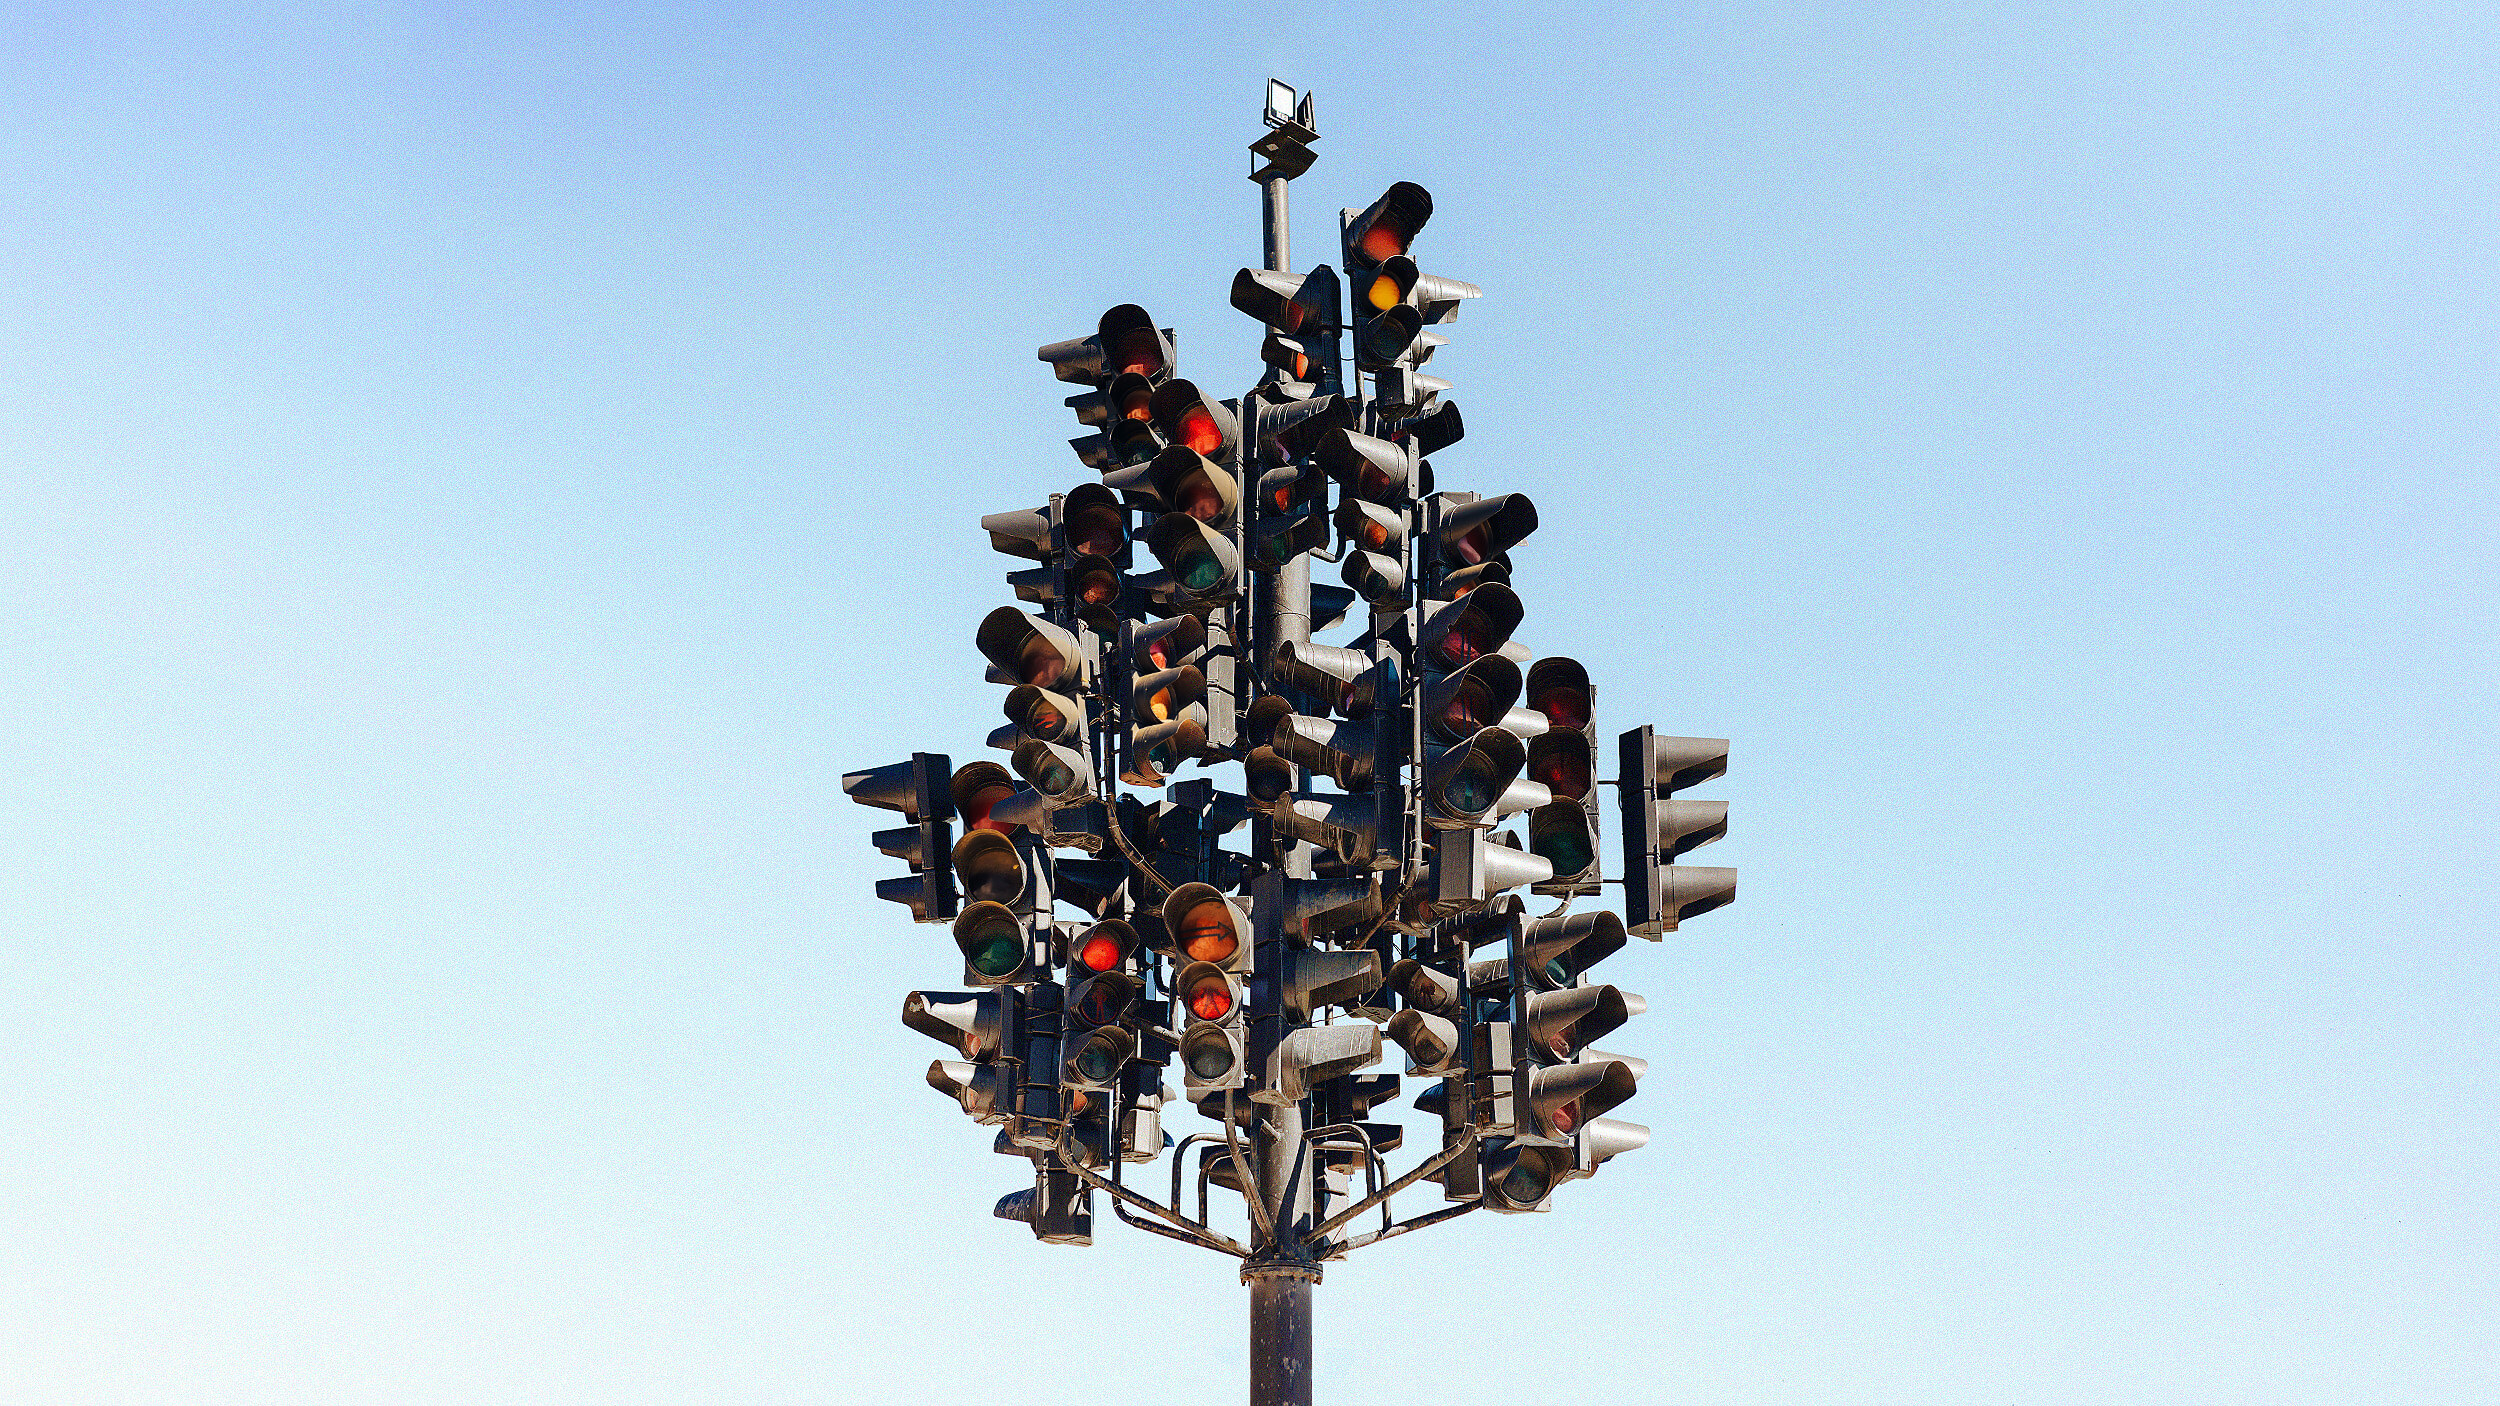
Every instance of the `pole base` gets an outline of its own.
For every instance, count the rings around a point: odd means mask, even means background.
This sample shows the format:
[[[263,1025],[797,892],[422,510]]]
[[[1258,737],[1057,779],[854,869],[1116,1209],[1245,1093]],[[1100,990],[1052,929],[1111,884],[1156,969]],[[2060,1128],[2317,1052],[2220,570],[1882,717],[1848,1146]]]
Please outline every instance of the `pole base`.
[[[1244,1276],[1251,1289],[1249,1399],[1251,1406],[1310,1406],[1312,1395],[1311,1294],[1318,1275],[1315,1267],[1303,1266],[1298,1270],[1281,1264],[1254,1276],[1246,1270]]]

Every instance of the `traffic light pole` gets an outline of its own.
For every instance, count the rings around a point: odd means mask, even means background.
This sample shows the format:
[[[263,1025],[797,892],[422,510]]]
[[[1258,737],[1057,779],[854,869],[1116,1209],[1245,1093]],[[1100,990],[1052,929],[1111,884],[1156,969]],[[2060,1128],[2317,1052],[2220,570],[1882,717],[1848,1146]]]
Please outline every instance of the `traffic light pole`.
[[[1276,1272],[1244,1273],[1251,1290],[1250,1406],[1308,1406],[1312,1399],[1311,1296],[1315,1278]]]
[[[1526,494],[1437,493],[1426,457],[1464,437],[1448,381],[1419,372],[1475,285],[1421,270],[1409,252],[1432,212],[1430,191],[1404,180],[1339,220],[1337,261],[1290,273],[1289,183],[1313,164],[1312,98],[1272,79],[1256,155],[1265,268],[1238,270],[1229,302],[1263,327],[1258,386],[1230,401],[1177,377],[1175,336],[1134,303],[1106,310],[1091,334],[1038,347],[1082,426],[1069,447],[1103,480],[980,521],[995,551],[1039,565],[1007,574],[1019,602],[989,612],[974,635],[1008,722],[986,737],[1014,766],[928,754],[843,776],[845,794],[906,822],[869,838],[912,871],[874,886],[921,923],[949,924],[968,990],[909,992],[902,1022],[947,1047],[926,1080],[1032,1170],[993,1212],[1052,1244],[1090,1245],[1097,1191],[1124,1223],[1234,1257],[1250,1298],[1251,1406],[1310,1406],[1314,1388],[1312,1297],[1327,1260],[1480,1209],[1520,1215],[1649,1137],[1646,1127],[1600,1116],[1630,1097],[1645,1062],[1587,1047],[1646,1003],[1586,972],[1636,934],[1653,940],[1734,897],[1735,871],[1673,863],[1726,831],[1726,805],[1675,794],[1725,772],[1724,739],[1658,737],[1648,726],[1620,736],[1625,918],[1600,911],[1523,920],[1518,887],[1565,899],[1598,893],[1597,743],[1588,670],[1518,645],[1509,548],[1537,526]],[[1439,1124],[1438,1150],[1393,1175],[1405,1125],[1371,1117],[1413,1075],[1440,1080],[1412,1096]],[[1222,1128],[1173,1141],[1160,1127],[1176,1056],[1186,1103]],[[1239,1190],[1250,1229],[1239,1241],[1213,1227],[1209,1191]],[[1169,1205],[1141,1192],[1123,1167],[1172,1157]],[[1191,761],[1242,765],[1241,791],[1171,772]],[[1390,1200],[1429,1180],[1446,1206],[1396,1220]],[[1357,1074],[1382,1062],[1384,1039],[1404,1049],[1406,1073]],[[1312,583],[1312,560],[1341,566],[1346,586]],[[1195,1218],[1181,1209],[1191,1147],[1198,1181]],[[1313,642],[1342,623],[1360,631],[1345,645]],[[1220,843],[1248,824],[1249,852]]]
[[[1272,1194],[1276,1208],[1271,1240],[1246,1260],[1240,1275],[1250,1290],[1250,1406],[1310,1406],[1312,1399],[1312,1293],[1320,1271],[1308,1258],[1301,1234],[1313,1221],[1310,1197],[1315,1181],[1300,1103],[1266,1104],[1254,1157],[1259,1176],[1243,1176],[1245,1195]],[[1253,627],[1252,657],[1264,661],[1285,643],[1307,646],[1311,638],[1309,560],[1299,554],[1267,577],[1268,595]],[[1271,163],[1261,175],[1264,266],[1274,272],[1290,272],[1289,177]],[[1276,902],[1257,907],[1262,953],[1275,951]]]

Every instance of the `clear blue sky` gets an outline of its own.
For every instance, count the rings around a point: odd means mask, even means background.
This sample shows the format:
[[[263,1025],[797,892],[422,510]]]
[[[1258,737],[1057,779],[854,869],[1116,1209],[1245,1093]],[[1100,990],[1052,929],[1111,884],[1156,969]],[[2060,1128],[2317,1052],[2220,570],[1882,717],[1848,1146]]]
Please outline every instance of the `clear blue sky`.
[[[1426,266],[1483,284],[1442,357],[1471,433],[1436,462],[1446,486],[1533,494],[1545,527],[1517,553],[1531,645],[1590,663],[1602,726],[1730,736],[1736,905],[1618,961],[1651,1013],[1608,1043],[1653,1061],[1632,1113],[1656,1136],[1539,1217],[1473,1216],[1332,1267],[1317,1300],[1322,1398],[1435,1399],[1480,1367],[1527,1396],[1716,1406],[2450,1405],[2500,1399],[2500,972],[2494,962],[2500,567],[2500,19],[2486,6],[1749,7],[1742,13],[1282,4],[1256,10],[377,6],[291,11],[29,4],[0,31],[0,1147],[0,1395],[31,1403],[668,1403],[988,1400],[990,1350],[1027,1333],[1068,1370],[1011,1389],[1029,1403],[1239,1395],[1245,1296],[1221,1260],[1106,1224],[1090,1251],[1044,1246],[987,1213],[1021,1170],[918,1078],[937,1047],[895,1023],[905,989],[953,984],[952,948],[867,892],[887,872],[837,777],[926,747],[969,759],[998,717],[970,636],[1007,591],[975,520],[1085,479],[1038,346],[1135,300],[1181,331],[1184,371],[1231,390],[1252,380],[1255,330],[1223,298],[1259,245],[1245,146],[1270,73],[1317,91],[1322,161],[1296,188],[1299,263],[1329,259],[1334,210],[1412,178],[1437,195]]]

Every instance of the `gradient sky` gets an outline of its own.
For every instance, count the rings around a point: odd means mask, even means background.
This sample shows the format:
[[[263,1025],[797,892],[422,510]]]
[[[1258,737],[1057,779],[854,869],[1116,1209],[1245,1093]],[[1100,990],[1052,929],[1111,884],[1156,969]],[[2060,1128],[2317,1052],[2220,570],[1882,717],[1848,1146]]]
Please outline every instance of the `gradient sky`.
[[[895,1022],[905,990],[953,984],[952,946],[868,891],[888,873],[838,776],[927,748],[969,760],[998,718],[971,631],[1008,593],[976,520],[1086,480],[1039,346],[1134,300],[1180,331],[1183,373],[1234,390],[1254,379],[1256,330],[1224,298],[1260,245],[1246,146],[1269,74],[1316,91],[1322,160],[1295,188],[1298,266],[1333,260],[1334,211],[1411,178],[1437,196],[1424,266],[1482,284],[1440,358],[1470,433],[1436,461],[1443,487],[1531,493],[1544,528],[1516,553],[1530,645],[1590,664],[1602,728],[1728,736],[1734,905],[1608,965],[1651,1011],[1607,1043],[1653,1062],[1630,1114],[1655,1136],[1537,1217],[1471,1216],[1332,1266],[1315,1302],[1321,1398],[1677,1401],[1685,1406],[2387,1406],[2500,1400],[2500,971],[2494,964],[2500,566],[2500,18],[2487,6],[1748,6],[1739,12],[1290,3],[1239,9],[364,5],[311,10],[34,3],[0,29],[0,1009],[0,1401],[36,1403],[615,1403],[1238,1399],[1247,1301],[1224,1261],[1110,1223],[1089,1250],[1041,1245],[988,1212],[1024,1175],[919,1077],[938,1048]]]

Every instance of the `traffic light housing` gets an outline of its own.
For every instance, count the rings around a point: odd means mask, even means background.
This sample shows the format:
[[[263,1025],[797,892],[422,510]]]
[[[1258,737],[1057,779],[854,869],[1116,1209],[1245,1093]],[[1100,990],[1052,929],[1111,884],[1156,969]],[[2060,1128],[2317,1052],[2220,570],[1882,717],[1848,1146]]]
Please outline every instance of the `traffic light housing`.
[[[1685,920],[1731,902],[1736,888],[1737,870],[1673,864],[1678,855],[1725,835],[1726,803],[1682,798],[1674,793],[1724,774],[1727,757],[1726,739],[1660,737],[1645,725],[1619,736],[1619,785],[1628,931],[1656,940]]]
[[[1554,798],[1529,816],[1529,848],[1551,864],[1553,877],[1536,885],[1536,892],[1551,896],[1594,896],[1603,882],[1595,770],[1594,690],[1584,666],[1571,658],[1551,656],[1537,660],[1525,676],[1525,704],[1547,720],[1547,731],[1527,741],[1527,777],[1546,786]]]
[[[941,754],[916,754],[908,761],[843,776],[843,791],[859,804],[901,812],[907,825],[875,832],[871,841],[881,853],[907,861],[913,871],[907,876],[877,880],[874,890],[878,898],[905,904],[916,923],[950,922],[957,913],[958,898],[948,858],[954,845],[952,817],[957,813],[948,783],[951,779],[949,758]]]

